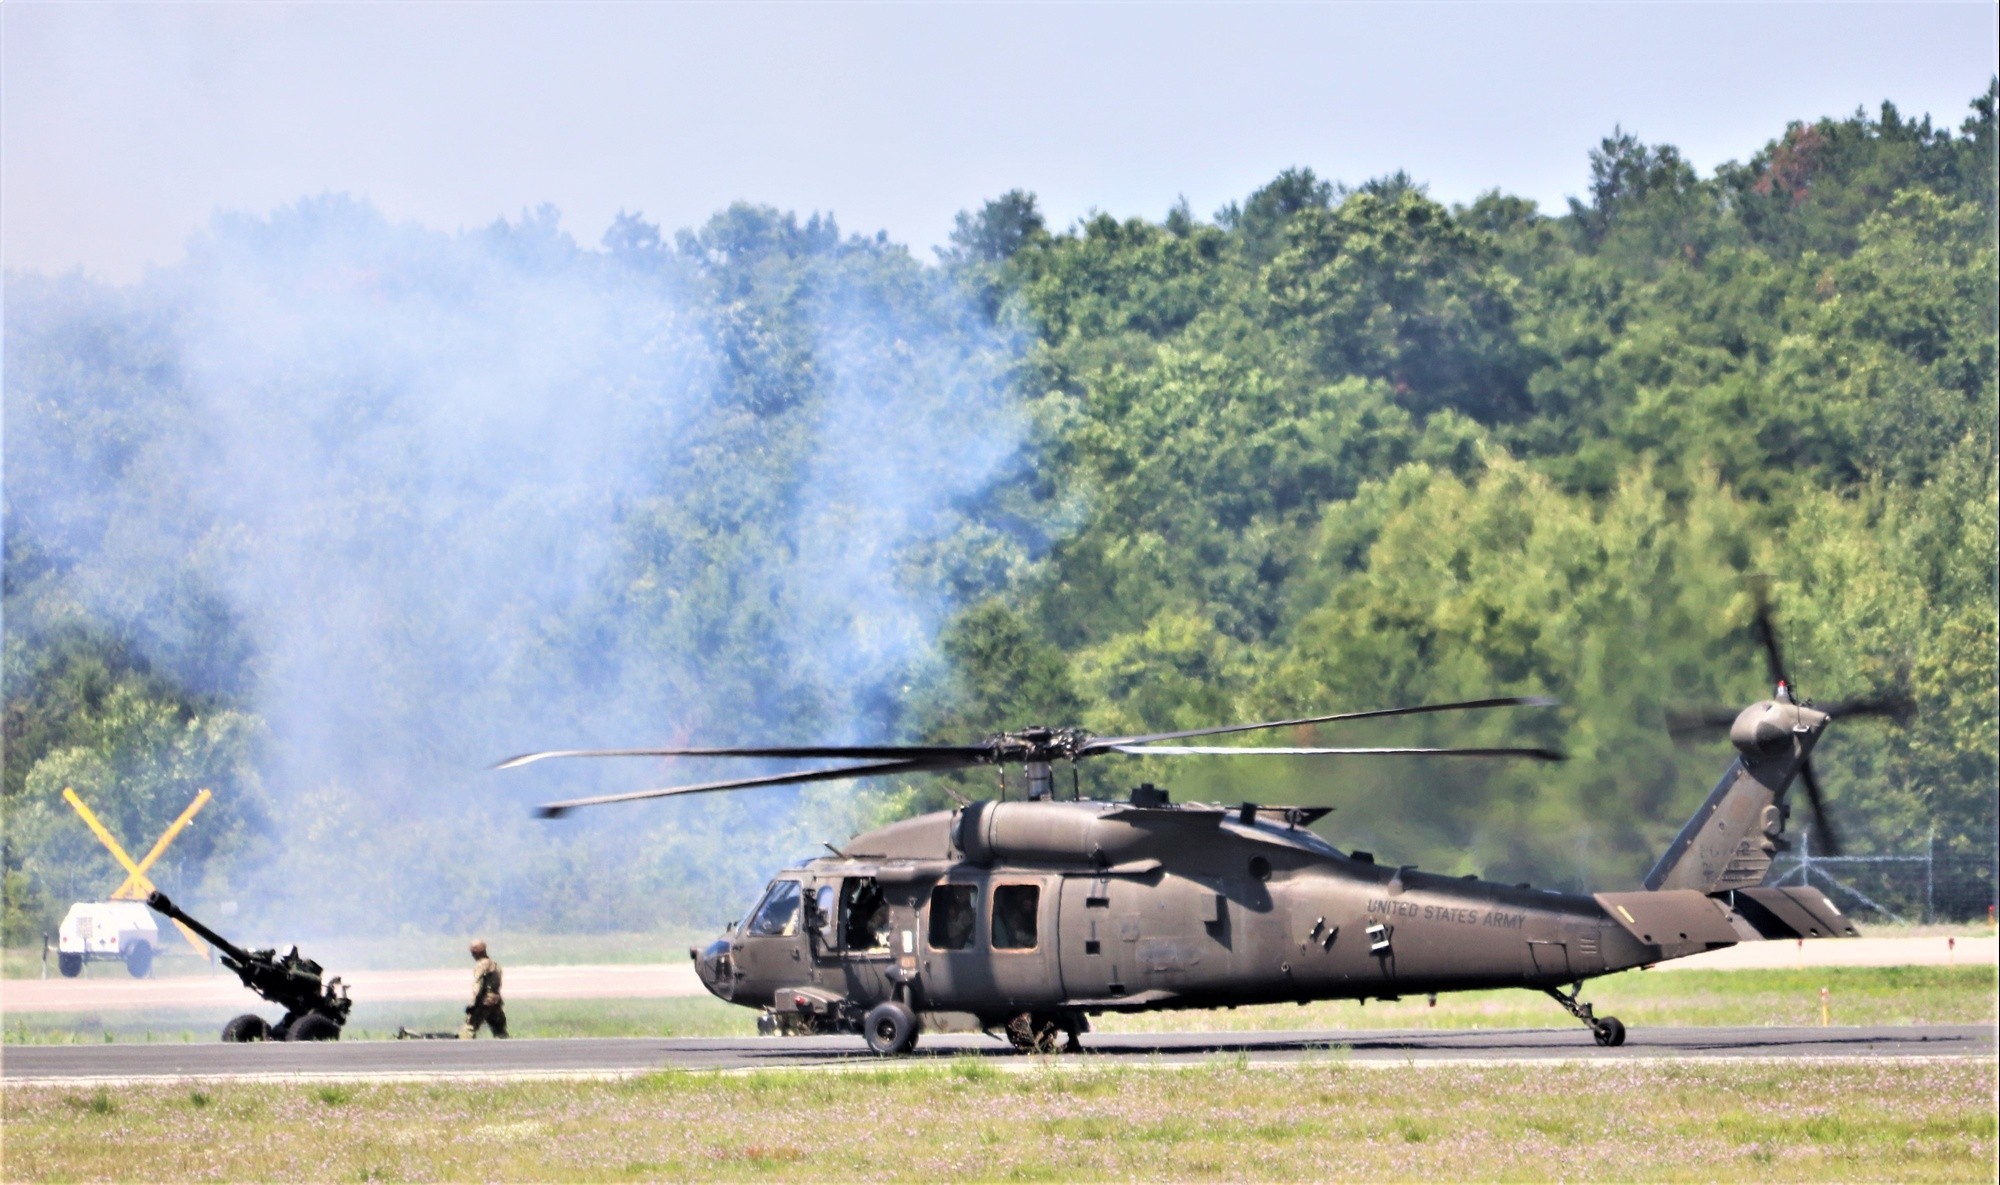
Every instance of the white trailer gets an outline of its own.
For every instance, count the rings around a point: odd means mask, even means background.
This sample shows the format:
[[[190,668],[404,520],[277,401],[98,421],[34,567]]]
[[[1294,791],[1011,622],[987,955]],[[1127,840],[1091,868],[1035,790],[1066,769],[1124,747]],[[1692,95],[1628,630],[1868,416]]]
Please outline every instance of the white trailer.
[[[159,943],[159,930],[150,910],[141,902],[126,900],[74,903],[61,923],[58,941],[58,966],[64,977],[77,977],[87,961],[122,961],[134,978],[147,976]]]

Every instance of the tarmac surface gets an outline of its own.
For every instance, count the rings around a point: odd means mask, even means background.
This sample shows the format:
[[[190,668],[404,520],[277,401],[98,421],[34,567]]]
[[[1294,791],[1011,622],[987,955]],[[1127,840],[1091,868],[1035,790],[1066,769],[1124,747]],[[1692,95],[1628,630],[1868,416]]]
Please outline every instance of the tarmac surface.
[[[77,1046],[10,1046],[0,1050],[0,1085],[105,1084],[179,1080],[384,1081],[620,1077],[662,1070],[745,1070],[786,1067],[835,1069],[882,1065],[857,1036],[814,1038],[663,1038],[363,1041],[307,1044],[124,1044]],[[1623,1048],[1600,1049],[1581,1026],[1549,1030],[1349,1031],[1200,1034],[1091,1034],[1081,1055],[1033,1058],[1015,1054],[1003,1042],[981,1035],[932,1035],[905,1062],[966,1055],[992,1058],[997,1068],[1049,1064],[1177,1065],[1243,1057],[1256,1066],[1337,1059],[1385,1065],[1552,1060],[1622,1061],[1635,1059],[1996,1058],[1995,1030],[1978,1024],[1885,1027],[1633,1029]]]
[[[80,979],[0,979],[0,1012],[89,1012],[171,1007],[261,1007],[261,1003],[227,971],[133,980],[118,963],[91,965]],[[1929,935],[1790,942],[1752,942],[1656,965],[1656,970],[1782,969],[1833,966],[2000,965],[2000,937]],[[705,993],[688,962],[659,964],[506,966],[505,995],[510,999],[650,999],[701,996]],[[353,999],[372,1003],[465,1000],[471,989],[470,966],[427,970],[355,970],[344,975]]]
[[[64,978],[0,980],[0,1012],[39,1013],[206,1007],[242,1010],[264,1008],[264,1004],[227,969],[208,974],[131,978],[120,964],[93,964],[79,979]],[[690,963],[652,964],[507,966],[503,974],[506,999],[637,999],[705,996]],[[370,1003],[451,1001],[462,1002],[470,998],[472,979],[470,964],[458,969],[355,971],[342,976],[353,999]]]

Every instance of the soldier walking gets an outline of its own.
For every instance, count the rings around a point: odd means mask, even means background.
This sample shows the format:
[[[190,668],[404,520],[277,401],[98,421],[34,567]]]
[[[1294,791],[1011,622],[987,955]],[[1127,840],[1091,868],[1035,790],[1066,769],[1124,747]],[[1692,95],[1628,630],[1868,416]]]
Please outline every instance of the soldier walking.
[[[470,947],[470,953],[475,961],[475,979],[473,1000],[466,1010],[466,1020],[459,1033],[460,1039],[474,1039],[481,1024],[488,1026],[494,1038],[506,1038],[508,1034],[501,989],[502,970],[499,964],[489,956],[484,940],[475,940]]]

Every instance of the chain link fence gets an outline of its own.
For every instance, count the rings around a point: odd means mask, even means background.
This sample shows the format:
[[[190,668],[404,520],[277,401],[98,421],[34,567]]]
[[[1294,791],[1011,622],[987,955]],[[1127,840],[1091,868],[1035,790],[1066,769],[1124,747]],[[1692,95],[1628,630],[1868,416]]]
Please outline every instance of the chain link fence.
[[[1844,911],[1862,917],[1901,924],[1992,920],[2000,906],[2000,880],[1996,880],[1996,852],[1952,852],[1939,849],[1933,840],[1916,853],[1821,856],[1812,854],[1809,831],[1795,851],[1775,861],[1776,885],[1810,885],[1823,891]]]

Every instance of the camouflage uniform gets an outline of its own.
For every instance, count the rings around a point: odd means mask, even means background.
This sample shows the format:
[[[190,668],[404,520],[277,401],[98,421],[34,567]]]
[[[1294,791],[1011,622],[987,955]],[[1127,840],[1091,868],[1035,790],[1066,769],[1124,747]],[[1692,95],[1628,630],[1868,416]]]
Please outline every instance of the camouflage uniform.
[[[466,1019],[459,1035],[461,1039],[473,1039],[482,1024],[488,1025],[494,1038],[506,1038],[508,1034],[503,1000],[501,994],[502,970],[499,963],[482,953],[475,963],[475,986],[473,1002],[466,1012]]]

